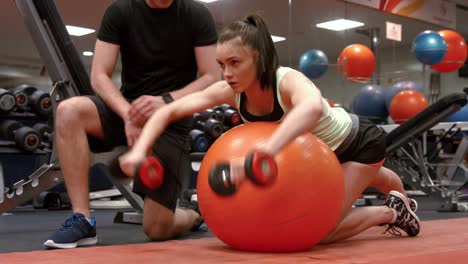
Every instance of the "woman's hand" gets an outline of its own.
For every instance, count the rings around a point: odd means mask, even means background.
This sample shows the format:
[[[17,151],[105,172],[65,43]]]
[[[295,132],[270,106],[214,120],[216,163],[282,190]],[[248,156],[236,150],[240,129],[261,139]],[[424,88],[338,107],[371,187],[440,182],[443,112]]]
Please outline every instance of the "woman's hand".
[[[230,161],[230,179],[233,184],[237,186],[238,186],[245,177],[245,170],[244,165],[245,159],[244,157],[240,157],[234,159]]]
[[[135,174],[137,166],[146,158],[146,156],[136,152],[132,150],[119,157],[119,162],[121,170],[129,177],[133,177],[137,176]]]

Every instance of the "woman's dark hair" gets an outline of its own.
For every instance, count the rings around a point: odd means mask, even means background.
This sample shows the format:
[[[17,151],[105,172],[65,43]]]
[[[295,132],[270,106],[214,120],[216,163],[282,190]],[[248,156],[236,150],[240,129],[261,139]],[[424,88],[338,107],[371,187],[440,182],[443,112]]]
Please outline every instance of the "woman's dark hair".
[[[279,66],[278,63],[278,57],[271,36],[264,20],[259,15],[253,14],[248,16],[244,19],[235,21],[226,26],[221,32],[217,43],[223,43],[238,37],[240,37],[243,44],[248,45],[254,50],[258,51],[257,66],[257,78],[260,82],[262,90],[276,86],[276,71]]]

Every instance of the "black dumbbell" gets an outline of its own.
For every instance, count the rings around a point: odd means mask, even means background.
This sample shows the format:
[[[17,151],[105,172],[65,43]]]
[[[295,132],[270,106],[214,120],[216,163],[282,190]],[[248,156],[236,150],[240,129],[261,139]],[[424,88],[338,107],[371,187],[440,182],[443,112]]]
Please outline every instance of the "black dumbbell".
[[[16,98],[16,103],[21,110],[25,111],[29,110],[28,108],[32,109],[36,113],[42,116],[48,116],[52,111],[52,103],[51,99],[50,94],[44,91],[38,89],[32,86],[26,85],[20,85],[15,88],[14,94]]]
[[[215,111],[212,110],[214,109],[206,109],[205,111],[198,113],[194,114],[194,122],[197,121],[205,121],[209,119],[217,119],[217,115]]]
[[[39,133],[41,141],[45,143],[52,144],[53,140],[53,130],[49,125],[42,123],[36,123],[32,128],[36,130]]]
[[[5,89],[1,88],[0,89],[0,113],[8,113],[12,111],[16,106],[16,99],[13,93]]]
[[[262,186],[269,186],[275,182],[278,174],[278,171],[276,163],[273,157],[265,153],[256,151],[248,154],[245,160],[244,167],[247,178],[257,185]],[[220,195],[225,196],[234,194],[237,190],[237,187],[232,182],[230,178],[230,164],[227,162],[221,162],[213,166],[208,176],[209,184],[213,191]]]
[[[26,84],[22,84],[15,87],[14,91],[14,95],[16,99],[16,105],[21,109],[25,109],[29,105],[30,99],[30,95],[36,91],[38,89],[34,87]]]
[[[226,126],[233,127],[241,124],[242,122],[242,120],[239,114],[236,110],[232,109],[226,109],[228,110],[224,111],[224,123]]]
[[[30,127],[24,126],[16,120],[6,120],[1,123],[0,128],[0,132],[2,137],[8,140],[15,141],[17,147],[24,150],[29,151],[34,151],[40,146],[41,142],[40,136],[37,131]]]
[[[202,131],[208,136],[214,139],[218,138],[223,132],[223,127],[221,123],[217,120],[211,118],[205,121],[201,121],[196,118],[194,118],[194,128]]]
[[[240,116],[237,110],[232,107],[228,104],[222,104],[213,108],[215,112],[218,111],[218,112],[222,112],[224,117],[223,119],[224,123],[225,126],[232,127],[236,126],[242,123],[241,117]]]
[[[203,131],[197,129],[193,129],[190,131],[191,143],[191,147],[192,151],[197,152],[206,152],[210,144],[210,141]]]
[[[235,110],[231,105],[227,104],[222,104],[220,105],[219,105],[213,108],[213,110],[218,110],[222,112],[223,112],[229,109]]]

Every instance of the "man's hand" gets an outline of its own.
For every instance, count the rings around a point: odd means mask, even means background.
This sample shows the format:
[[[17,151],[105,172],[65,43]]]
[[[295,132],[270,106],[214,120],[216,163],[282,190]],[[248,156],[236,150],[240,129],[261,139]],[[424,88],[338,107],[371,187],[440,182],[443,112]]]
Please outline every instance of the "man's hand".
[[[124,118],[125,127],[125,131],[127,140],[127,144],[130,149],[133,146],[141,132],[142,128],[142,126],[137,125],[133,122],[129,120],[129,117],[125,117],[127,118]]]
[[[138,98],[131,103],[131,107],[128,114],[129,120],[135,124],[142,127],[149,117],[158,109],[165,104],[161,96],[153,96],[145,95]]]

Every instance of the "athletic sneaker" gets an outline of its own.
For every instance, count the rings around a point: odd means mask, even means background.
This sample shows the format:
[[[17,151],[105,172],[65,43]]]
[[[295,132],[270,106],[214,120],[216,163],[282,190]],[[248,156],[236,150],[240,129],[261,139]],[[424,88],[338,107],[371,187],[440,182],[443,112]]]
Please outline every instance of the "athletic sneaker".
[[[79,246],[84,246],[93,245],[97,244],[96,223],[94,217],[92,217],[89,223],[85,216],[79,213],[75,213],[67,219],[62,225],[48,240],[44,242],[44,246],[50,248],[60,248],[62,249],[75,248]]]
[[[409,200],[409,205],[410,209],[414,212],[416,212],[418,208],[418,204],[416,200],[411,198]]]
[[[416,214],[411,210],[409,205],[404,195],[396,191],[391,191],[388,196],[384,204],[389,207],[394,209],[397,213],[397,219],[393,224],[389,224],[387,231],[394,235],[400,235],[402,234],[393,227],[397,227],[401,229],[406,232],[409,236],[413,237],[418,235],[420,231],[420,221]]]

